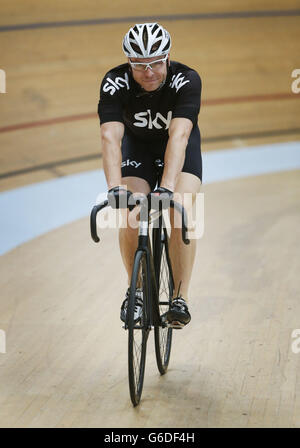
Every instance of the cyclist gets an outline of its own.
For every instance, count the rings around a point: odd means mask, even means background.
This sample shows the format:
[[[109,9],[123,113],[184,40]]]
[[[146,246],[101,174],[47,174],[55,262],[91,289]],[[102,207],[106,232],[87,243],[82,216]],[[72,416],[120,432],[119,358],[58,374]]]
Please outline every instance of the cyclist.
[[[200,145],[200,134],[198,126],[198,116],[200,108],[201,80],[197,72],[184,64],[170,60],[171,38],[167,30],[157,23],[135,24],[126,34],[123,40],[123,49],[128,62],[111,69],[104,77],[101,84],[98,111],[100,121],[103,161],[103,165],[108,187],[108,201],[119,200],[120,195],[135,193],[163,195],[180,199],[184,193],[191,193],[194,201],[202,181],[202,161]],[[191,318],[187,303],[189,285],[195,256],[196,243],[193,239],[187,247],[181,240],[181,229],[172,226],[169,246],[175,285],[172,305],[166,319],[175,327],[187,325]],[[129,226],[119,229],[119,241],[122,258],[130,280],[137,241],[137,229]],[[154,162],[158,157],[165,161],[160,188],[156,187],[157,180]],[[121,319],[125,322],[128,300],[129,288],[121,308]],[[141,296],[137,302],[136,313],[137,321],[141,313]]]

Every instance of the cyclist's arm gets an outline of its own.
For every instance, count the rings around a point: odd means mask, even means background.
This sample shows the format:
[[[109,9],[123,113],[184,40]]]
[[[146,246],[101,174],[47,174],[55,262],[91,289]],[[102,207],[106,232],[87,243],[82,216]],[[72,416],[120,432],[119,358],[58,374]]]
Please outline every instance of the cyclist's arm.
[[[121,172],[121,164],[122,160],[121,149],[121,144],[124,133],[124,124],[120,122],[114,121],[116,122],[107,122],[102,124],[100,128],[101,130],[102,153],[103,157],[103,167],[108,187],[108,190],[116,186],[121,185],[121,181],[122,177]]]
[[[171,120],[169,131],[169,137],[164,160],[164,169],[161,184],[161,186],[174,192],[179,174],[182,170],[185,158],[185,152],[188,141],[193,125],[192,120],[185,118],[175,118]]]

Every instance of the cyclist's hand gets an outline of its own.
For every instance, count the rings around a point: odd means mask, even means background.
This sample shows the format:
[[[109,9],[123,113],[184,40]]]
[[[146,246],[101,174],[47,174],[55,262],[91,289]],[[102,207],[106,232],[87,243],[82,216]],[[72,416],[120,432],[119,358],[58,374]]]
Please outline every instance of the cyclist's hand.
[[[170,190],[166,188],[162,187],[159,187],[150,193],[149,198],[151,206],[151,208],[155,209],[162,208],[169,208],[170,204],[170,201],[173,197],[173,192]]]
[[[115,209],[124,208],[129,208],[131,211],[134,206],[130,205],[129,207],[129,200],[132,194],[133,193],[129,190],[128,190],[122,186],[117,186],[115,187],[110,189],[107,194],[108,203],[111,207]]]

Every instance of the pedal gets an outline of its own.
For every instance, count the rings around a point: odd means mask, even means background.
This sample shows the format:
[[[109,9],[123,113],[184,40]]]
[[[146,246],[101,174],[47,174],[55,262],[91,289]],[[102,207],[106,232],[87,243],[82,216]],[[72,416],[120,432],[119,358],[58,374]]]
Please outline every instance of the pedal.
[[[160,316],[161,318],[162,323],[166,323],[167,321],[167,313],[164,314]]]
[[[182,323],[178,321],[173,320],[175,321],[169,322],[167,319],[167,313],[165,313],[165,314],[161,316],[161,320],[164,327],[176,329],[181,329],[185,327],[185,324]]]
[[[177,321],[171,321],[173,322],[168,322],[167,325],[169,328],[177,329],[181,329],[185,327],[185,324],[182,323]]]

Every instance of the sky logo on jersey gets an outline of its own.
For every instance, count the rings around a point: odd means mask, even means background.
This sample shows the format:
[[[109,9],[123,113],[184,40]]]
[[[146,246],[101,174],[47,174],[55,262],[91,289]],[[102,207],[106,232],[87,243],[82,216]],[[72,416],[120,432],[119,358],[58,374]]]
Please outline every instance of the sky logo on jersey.
[[[113,81],[112,79],[108,77],[106,82],[103,87],[103,92],[109,92],[112,96],[118,89],[126,87],[128,91],[129,89],[129,77],[127,73],[125,73],[125,77],[124,78],[120,77],[116,77]]]
[[[127,159],[127,160],[122,162],[121,164],[121,168],[123,168],[127,166],[131,166],[135,168],[138,168],[141,164],[141,162],[137,162],[133,160]]]
[[[159,125],[158,119],[164,126],[165,131],[166,130],[168,129],[172,118],[172,111],[168,111],[167,117],[165,117],[161,114],[158,111],[153,119],[151,115],[151,110],[148,109],[148,110],[144,112],[140,112],[135,114],[134,117],[137,121],[136,121],[132,124],[137,127],[148,127],[148,129],[152,129],[154,128],[158,129],[162,129],[163,127],[160,123]]]
[[[190,82],[189,80],[184,81],[185,78],[182,74],[183,73],[179,73],[175,76],[176,75],[173,75],[172,80],[169,87],[177,89],[176,90],[177,93],[178,91],[178,90],[186,84]]]

